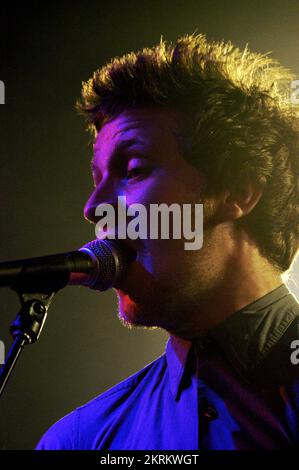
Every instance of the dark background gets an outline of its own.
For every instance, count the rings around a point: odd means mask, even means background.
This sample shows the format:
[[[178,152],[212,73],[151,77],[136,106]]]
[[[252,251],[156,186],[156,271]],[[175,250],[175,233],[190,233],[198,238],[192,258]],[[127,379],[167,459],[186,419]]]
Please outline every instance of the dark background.
[[[161,36],[172,41],[179,35],[196,31],[208,34],[208,39],[229,40],[243,48],[247,42],[252,50],[262,52],[273,51],[272,55],[294,71],[299,79],[299,0],[207,1],[101,1],[95,2],[13,2],[1,7],[0,76],[6,87],[6,103],[0,106],[1,196],[1,227],[0,260],[6,260],[43,255],[75,249],[95,237],[94,228],[83,220],[82,209],[91,189],[89,164],[92,148],[84,123],[74,110],[74,103],[80,92],[81,82],[89,78],[94,70],[114,56],[157,43]],[[62,290],[54,300],[39,342],[26,348],[0,402],[0,449],[29,449],[34,447],[45,430],[59,418],[135,372],[164,352],[167,335],[158,330],[128,330],[121,325],[117,316],[114,292],[98,293],[75,287]],[[19,308],[17,296],[8,290],[1,289],[0,338],[8,348],[11,342],[8,329]]]

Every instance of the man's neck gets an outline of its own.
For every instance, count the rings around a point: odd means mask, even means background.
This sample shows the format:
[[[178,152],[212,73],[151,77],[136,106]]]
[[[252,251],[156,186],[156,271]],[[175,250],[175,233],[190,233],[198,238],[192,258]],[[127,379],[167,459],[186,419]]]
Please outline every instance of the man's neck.
[[[210,330],[218,325],[231,315],[264,296],[278,287],[283,283],[280,273],[274,269],[266,262],[262,260],[258,263],[252,263],[251,267],[247,264],[238,268],[232,266],[230,270],[218,284],[211,295],[201,302],[199,309],[196,314],[191,316],[183,325],[181,324],[176,331],[170,332],[187,340],[191,340],[199,336],[204,335]]]

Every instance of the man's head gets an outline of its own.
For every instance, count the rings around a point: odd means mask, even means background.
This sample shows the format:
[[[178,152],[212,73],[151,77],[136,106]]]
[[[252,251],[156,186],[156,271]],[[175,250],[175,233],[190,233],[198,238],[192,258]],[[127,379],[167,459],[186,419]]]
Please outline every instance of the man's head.
[[[123,290],[118,291],[123,318],[131,323],[172,328],[178,319],[188,322],[188,314],[216,291],[219,284],[231,276],[230,269],[236,266],[236,252],[255,263],[258,255],[270,270],[281,272],[288,268],[298,248],[298,187],[299,165],[298,120],[289,102],[291,75],[270,58],[234,48],[231,44],[208,42],[203,35],[182,37],[173,45],[166,45],[163,41],[156,47],[115,59],[97,72],[83,85],[82,98],[78,106],[88,119],[90,129],[95,135],[95,153],[94,164],[95,190],[86,207],[86,216],[95,222],[94,208],[105,201],[114,204],[118,195],[125,195],[128,203],[204,203],[204,247],[196,253],[183,250],[183,242],[176,240],[144,240],[134,243],[138,253],[137,262],[130,268]],[[122,141],[135,140],[130,147],[122,145]]]

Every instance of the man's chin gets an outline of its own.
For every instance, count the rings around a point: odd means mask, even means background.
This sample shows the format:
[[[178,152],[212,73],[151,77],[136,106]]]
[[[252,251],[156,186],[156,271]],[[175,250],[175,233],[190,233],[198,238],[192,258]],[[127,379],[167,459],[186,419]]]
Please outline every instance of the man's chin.
[[[134,327],[140,326],[149,327],[156,326],[151,316],[146,314],[145,309],[141,305],[136,303],[129,295],[119,291],[117,291],[118,299],[119,318],[123,324],[127,327]]]

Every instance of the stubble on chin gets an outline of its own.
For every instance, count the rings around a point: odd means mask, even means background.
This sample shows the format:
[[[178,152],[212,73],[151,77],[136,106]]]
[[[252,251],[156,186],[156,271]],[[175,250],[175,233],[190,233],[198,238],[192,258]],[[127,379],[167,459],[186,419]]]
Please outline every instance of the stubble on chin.
[[[146,300],[144,303],[138,302],[133,301],[128,295],[118,295],[118,315],[119,319],[123,326],[130,329],[138,327],[143,328],[148,328],[152,329],[156,328],[163,327],[159,321],[161,315],[161,311],[156,303],[151,303]]]

